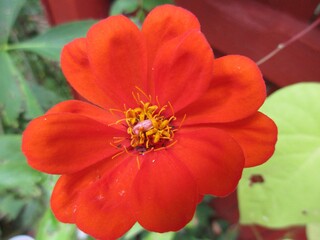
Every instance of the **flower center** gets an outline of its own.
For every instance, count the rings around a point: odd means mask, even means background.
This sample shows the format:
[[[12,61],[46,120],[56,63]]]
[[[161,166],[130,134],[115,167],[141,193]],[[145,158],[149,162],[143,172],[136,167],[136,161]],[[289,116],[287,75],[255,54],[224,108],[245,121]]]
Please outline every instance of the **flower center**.
[[[138,87],[136,86],[137,92],[132,92],[133,99],[135,100],[137,107],[128,109],[124,104],[124,110],[114,109],[109,109],[111,113],[116,112],[121,112],[125,117],[113,123],[108,124],[110,125],[121,124],[121,129],[124,125],[127,129],[128,137],[120,136],[119,137],[115,136],[110,144],[112,146],[118,149],[124,148],[123,149],[111,158],[115,158],[123,153],[136,154],[138,166],[140,166],[139,155],[143,155],[149,152],[162,150],[171,147],[178,141],[174,139],[175,132],[179,130],[186,117],[186,114],[178,124],[174,123],[176,119],[173,108],[169,101],[167,105],[161,106],[157,97],[153,102],[151,95],[148,95]],[[156,101],[156,105],[151,103]]]
[[[139,152],[142,153],[152,149],[154,150],[168,146],[173,141],[174,133],[176,130],[172,124],[172,122],[176,119],[173,112],[171,117],[166,117],[164,114],[167,108],[167,105],[160,107],[156,105],[153,105],[149,102],[145,103],[140,100],[140,106],[136,108],[132,109],[128,109],[125,113],[125,120],[128,127],[127,132],[130,136],[131,141],[130,142],[131,146]]]

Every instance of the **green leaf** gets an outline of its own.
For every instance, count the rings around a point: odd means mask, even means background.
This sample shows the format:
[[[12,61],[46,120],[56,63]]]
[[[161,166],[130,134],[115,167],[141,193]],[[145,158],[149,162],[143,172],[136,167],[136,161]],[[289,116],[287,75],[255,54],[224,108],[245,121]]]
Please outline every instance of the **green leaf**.
[[[238,234],[239,236],[239,230],[237,225],[233,226],[228,227],[226,231],[218,237],[217,236],[217,240],[235,240],[239,239]],[[291,240],[289,239],[282,239],[285,240]]]
[[[38,240],[46,240],[50,239],[51,240],[72,239],[76,239],[76,227],[73,225],[61,223],[58,222],[53,215],[50,210],[47,210],[47,211],[41,220],[38,226],[36,235],[35,239]]]
[[[261,166],[245,170],[238,190],[241,220],[241,224],[258,224],[275,228],[312,223],[320,221],[320,193],[318,186],[320,179],[319,171],[320,167],[320,83],[301,83],[284,88],[276,92],[268,98],[265,104],[261,110],[273,119],[277,125],[279,132],[278,141],[275,154],[267,163]],[[260,178],[260,181],[255,183],[249,180],[254,176]]]
[[[22,96],[18,86],[19,82],[18,77],[19,79],[19,75],[15,72],[13,64],[8,54],[0,51],[0,71],[1,75],[0,82],[0,112],[3,119],[6,124],[16,127],[18,126],[17,120],[18,116],[22,110]]]
[[[320,238],[320,223],[315,223],[311,224],[308,224],[306,227],[307,239],[310,240],[319,240]]]
[[[117,0],[115,1],[114,1],[111,7],[110,11],[110,15],[126,14],[135,12],[138,9],[139,5],[139,1],[137,0]]]
[[[0,167],[7,162],[10,161],[18,162],[24,159],[24,157],[20,149],[21,147],[21,135],[17,135],[11,134],[13,135],[6,134],[8,135],[1,135],[0,138]]]
[[[156,240],[154,239],[161,240],[173,240],[176,233],[174,232],[160,233],[152,232],[151,232],[146,235],[146,236],[141,239],[146,240]]]
[[[54,91],[47,89],[40,85],[36,84],[31,84],[30,86],[36,98],[43,109],[48,109],[52,107],[54,105],[66,99],[65,99],[54,92]]]
[[[80,21],[69,23],[64,24],[54,27],[50,29],[46,32],[32,39],[22,42],[7,47],[11,50],[18,49],[34,52],[42,56],[56,61],[60,61],[60,54],[62,49],[64,45],[76,38],[84,37],[89,29],[96,21],[92,20],[83,20],[85,21]]]
[[[27,229],[30,233],[30,229],[35,227],[38,222],[48,208],[49,196],[48,192],[44,191],[43,190],[42,196],[40,196],[36,198],[23,199],[25,203],[25,204],[22,211],[19,215],[19,218],[17,219],[19,223],[19,228],[24,229],[24,233]]]
[[[208,226],[209,223],[211,218],[213,217],[213,212],[214,212],[211,206],[209,205],[204,201],[202,201],[202,203],[197,206],[196,212],[197,224],[196,226],[198,227],[198,225]]]
[[[42,174],[30,168],[26,163],[22,162],[6,161],[0,168],[0,193],[2,193],[10,190],[16,192],[19,196],[28,197],[39,197],[41,194],[41,189],[36,184],[43,181],[44,177]]]
[[[141,225],[140,226],[137,222],[121,239],[124,240],[132,239],[133,238],[143,231],[144,231],[144,229]]]
[[[24,4],[25,4],[26,0],[1,0],[0,3],[0,49],[1,51],[1,46],[3,46],[7,43],[10,32],[13,25],[17,17],[20,10]]]
[[[7,191],[14,192],[20,196],[33,197],[39,197],[41,194],[41,190],[38,185],[44,179],[44,175],[40,172],[36,171],[29,167],[21,151],[21,135],[2,135],[0,138],[0,194],[5,194]]]
[[[46,191],[41,185],[44,181],[45,177],[43,174],[32,169],[28,166],[24,157],[20,149],[21,147],[21,135],[2,135],[0,138],[0,218],[6,217],[6,220],[17,222],[17,231],[25,231],[26,229],[30,230],[30,228],[34,223],[43,213],[43,209],[48,200]]]
[[[171,0],[143,0],[142,5],[143,9],[147,10],[145,11],[150,11],[157,6],[165,4],[173,4],[173,1]]]
[[[19,213],[22,209],[24,205],[24,202],[18,199],[14,198],[14,196],[10,194],[6,194],[8,195],[2,195],[0,199],[0,215],[2,219],[3,217],[7,218],[5,219],[10,221],[16,218],[18,218],[17,217]]]
[[[17,127],[17,119],[20,113],[25,110],[27,119],[33,118],[42,114],[43,112],[37,100],[34,96],[29,86],[25,80],[12,61],[9,54],[0,51],[0,70],[1,74],[0,83],[0,108],[1,114],[5,123],[10,126]]]

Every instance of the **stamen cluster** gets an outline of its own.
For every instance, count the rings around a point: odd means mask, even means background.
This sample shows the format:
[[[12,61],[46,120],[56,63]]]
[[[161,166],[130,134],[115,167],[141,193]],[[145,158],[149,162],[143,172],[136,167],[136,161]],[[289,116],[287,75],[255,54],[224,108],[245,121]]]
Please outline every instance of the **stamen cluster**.
[[[130,136],[131,140],[130,144],[134,148],[141,152],[149,150],[153,148],[165,147],[168,141],[172,141],[174,136],[175,129],[172,125],[172,121],[176,120],[175,116],[171,116],[170,118],[166,118],[163,114],[168,106],[164,106],[160,108],[156,105],[153,105],[149,102],[145,103],[141,101],[140,104],[142,106],[132,109],[128,109],[125,113],[126,122],[128,126],[127,132]]]

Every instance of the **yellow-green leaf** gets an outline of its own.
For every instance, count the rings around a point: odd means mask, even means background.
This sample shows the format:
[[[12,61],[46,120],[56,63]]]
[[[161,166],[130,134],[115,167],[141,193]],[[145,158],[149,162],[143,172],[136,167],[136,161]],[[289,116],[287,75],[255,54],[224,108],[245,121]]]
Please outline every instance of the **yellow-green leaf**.
[[[293,225],[302,225],[320,221],[320,193],[319,188],[320,176],[319,172],[320,166],[320,83],[300,83],[282,89],[276,92],[268,98],[262,109],[262,111],[272,118],[278,126],[279,134],[274,156],[265,164],[261,166],[245,170],[238,190],[241,220],[241,224],[258,224],[275,228],[285,227]],[[261,180],[255,183],[250,180],[255,176]]]

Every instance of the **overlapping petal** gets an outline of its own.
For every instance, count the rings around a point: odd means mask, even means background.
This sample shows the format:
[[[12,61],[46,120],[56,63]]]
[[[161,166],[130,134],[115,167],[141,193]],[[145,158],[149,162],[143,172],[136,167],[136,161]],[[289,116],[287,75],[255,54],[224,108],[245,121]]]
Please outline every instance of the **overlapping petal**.
[[[275,145],[277,140],[277,127],[273,121],[265,115],[259,112],[250,117],[236,122],[225,124],[221,124],[219,127],[230,134],[237,142],[241,147],[244,153],[245,157],[245,167],[251,167],[256,166],[262,164],[269,159],[272,155],[275,149]]]
[[[91,166],[73,174],[66,175],[62,175],[57,182],[52,193],[51,200],[51,208],[53,212],[56,217],[60,221],[68,223],[75,223],[75,214],[78,208],[77,201],[80,194],[89,187],[94,184],[116,167],[120,163],[119,158],[108,158],[110,159],[105,159]]]
[[[93,105],[82,101],[76,100],[67,100],[56,105],[47,111],[46,114],[65,113],[71,113],[81,115],[95,120],[105,124],[110,124],[114,123],[119,120],[119,117],[123,117],[123,114],[117,115],[117,112],[112,113],[109,111]],[[117,125],[113,125],[114,128]]]
[[[142,32],[145,36],[147,45],[148,53],[148,64],[150,69],[153,64],[154,59],[158,52],[160,47],[168,41],[172,40],[173,38],[178,37],[192,30],[200,30],[200,25],[198,19],[190,12],[182,8],[169,5],[165,5],[155,8],[146,18],[142,27]]]
[[[95,76],[95,82],[105,91],[108,96],[112,98],[117,105],[118,108],[122,108],[124,103],[130,106],[131,103],[135,103],[132,98],[131,94],[135,89],[136,86],[146,91],[147,87],[147,54],[145,42],[142,34],[135,24],[130,20],[123,16],[113,16],[99,22],[91,27],[87,35],[87,50],[90,66]]]
[[[61,56],[61,68],[69,83],[76,91],[89,101],[102,107],[110,107],[115,105],[114,101],[98,86],[96,84],[94,80],[95,76],[93,74],[91,70],[90,65],[87,54],[86,39],[84,38],[79,38],[65,45],[62,51]]]
[[[66,174],[75,172],[83,169],[99,161],[115,154],[120,151],[110,146],[114,136],[121,136],[125,133],[100,122],[78,114],[66,113],[59,114],[48,114],[35,119],[29,124],[23,134],[22,149],[28,160],[29,165],[43,172],[54,174]]]
[[[131,210],[131,201],[129,193],[133,180],[135,177],[138,170],[138,165],[134,158],[128,155],[126,159],[118,159],[122,163],[106,176],[81,193],[78,199],[77,203],[79,206],[76,212],[76,225],[82,230],[89,233],[94,237],[105,240],[110,239],[116,239],[118,238],[131,228],[136,221]]]
[[[155,85],[155,96],[159,96],[160,103],[165,104],[170,101],[176,111],[177,111],[194,101],[204,94],[209,86],[212,76],[213,58],[213,54],[210,46],[203,35],[200,31],[190,31],[182,36],[174,39],[168,42],[161,47],[153,65],[152,74],[152,80]]]
[[[242,119],[253,114],[260,108],[266,97],[266,88],[260,71],[256,64],[251,60],[243,56],[233,55],[229,55],[214,60],[214,67],[212,79],[209,91],[202,97],[180,112],[180,116],[187,112],[188,116],[185,124],[221,122],[230,122]]]
[[[172,155],[165,151],[159,153],[155,152],[144,155],[141,167],[134,181],[132,189],[132,205],[134,209],[137,220],[142,226],[148,230],[157,232],[174,231],[181,229],[184,226],[192,219],[198,199],[198,193],[196,183],[188,169],[181,163],[179,159],[175,159]]]
[[[244,164],[244,155],[239,145],[227,134],[223,131],[219,129],[211,127],[191,127],[189,128],[182,128],[176,135],[177,143],[172,148],[168,149],[176,159],[180,159],[188,168],[196,180],[199,187],[199,194],[211,194],[217,196],[224,196],[234,191],[241,177]]]

